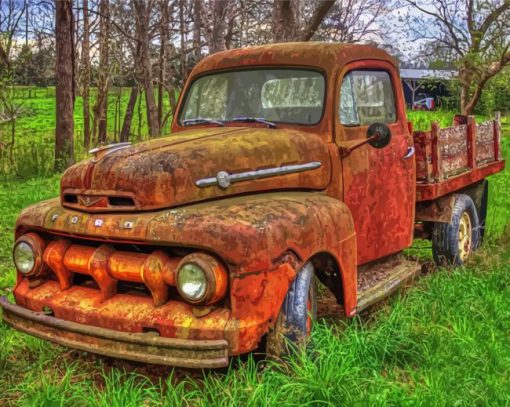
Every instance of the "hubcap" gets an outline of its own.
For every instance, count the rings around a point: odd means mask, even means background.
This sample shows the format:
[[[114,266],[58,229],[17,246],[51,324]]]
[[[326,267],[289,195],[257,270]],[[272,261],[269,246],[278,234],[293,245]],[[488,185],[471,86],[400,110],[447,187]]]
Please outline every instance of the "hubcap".
[[[468,259],[470,254],[471,250],[472,226],[470,217],[468,213],[464,212],[461,217],[459,227],[458,245],[459,251],[459,256],[463,263]]]

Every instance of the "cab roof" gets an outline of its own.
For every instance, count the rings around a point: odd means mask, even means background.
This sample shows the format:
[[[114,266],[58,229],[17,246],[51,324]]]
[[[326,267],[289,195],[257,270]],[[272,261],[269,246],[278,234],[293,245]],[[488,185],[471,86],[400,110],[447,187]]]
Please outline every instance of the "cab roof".
[[[316,42],[291,42],[247,47],[222,51],[207,57],[200,61],[193,70],[193,77],[207,71],[233,68],[247,66],[263,66],[272,65],[305,66],[322,69],[327,73],[337,70],[346,64],[354,61],[367,59],[388,61],[397,68],[397,61],[383,50],[368,45]]]

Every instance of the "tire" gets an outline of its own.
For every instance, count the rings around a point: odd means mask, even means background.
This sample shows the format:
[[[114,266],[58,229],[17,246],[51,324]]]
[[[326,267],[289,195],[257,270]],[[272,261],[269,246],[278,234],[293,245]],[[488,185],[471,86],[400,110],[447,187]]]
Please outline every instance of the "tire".
[[[437,265],[448,267],[464,265],[472,253],[477,247],[480,241],[480,233],[478,213],[475,204],[469,195],[461,194],[456,194],[451,223],[435,223],[432,235],[432,247],[434,260]]]
[[[312,263],[308,262],[303,266],[290,286],[279,313],[278,318],[273,328],[271,328],[266,337],[266,354],[271,357],[280,358],[289,354],[295,349],[305,349],[309,339],[312,323],[316,319],[317,311],[317,287]]]

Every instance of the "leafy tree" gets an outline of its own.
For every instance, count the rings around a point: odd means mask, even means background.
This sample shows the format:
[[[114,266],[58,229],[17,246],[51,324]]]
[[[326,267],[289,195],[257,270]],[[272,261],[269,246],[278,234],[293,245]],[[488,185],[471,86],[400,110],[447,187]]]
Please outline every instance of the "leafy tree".
[[[461,91],[461,109],[463,114],[471,114],[480,100],[483,91],[490,80],[501,72],[510,62],[510,0],[430,0],[426,1],[404,0],[409,5],[421,14],[412,13],[408,26],[415,38],[429,40],[427,47],[440,56],[451,58],[458,69]]]

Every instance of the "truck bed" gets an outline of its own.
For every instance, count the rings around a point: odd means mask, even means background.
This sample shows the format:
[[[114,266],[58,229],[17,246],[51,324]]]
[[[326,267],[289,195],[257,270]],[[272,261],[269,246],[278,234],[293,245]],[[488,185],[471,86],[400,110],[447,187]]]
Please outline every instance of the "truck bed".
[[[505,161],[501,159],[500,127],[499,115],[494,119],[477,125],[474,116],[465,116],[457,115],[454,119],[453,127],[441,128],[436,122],[432,123],[430,131],[414,131],[413,135],[416,153],[416,202],[433,200],[461,189],[503,169]]]

